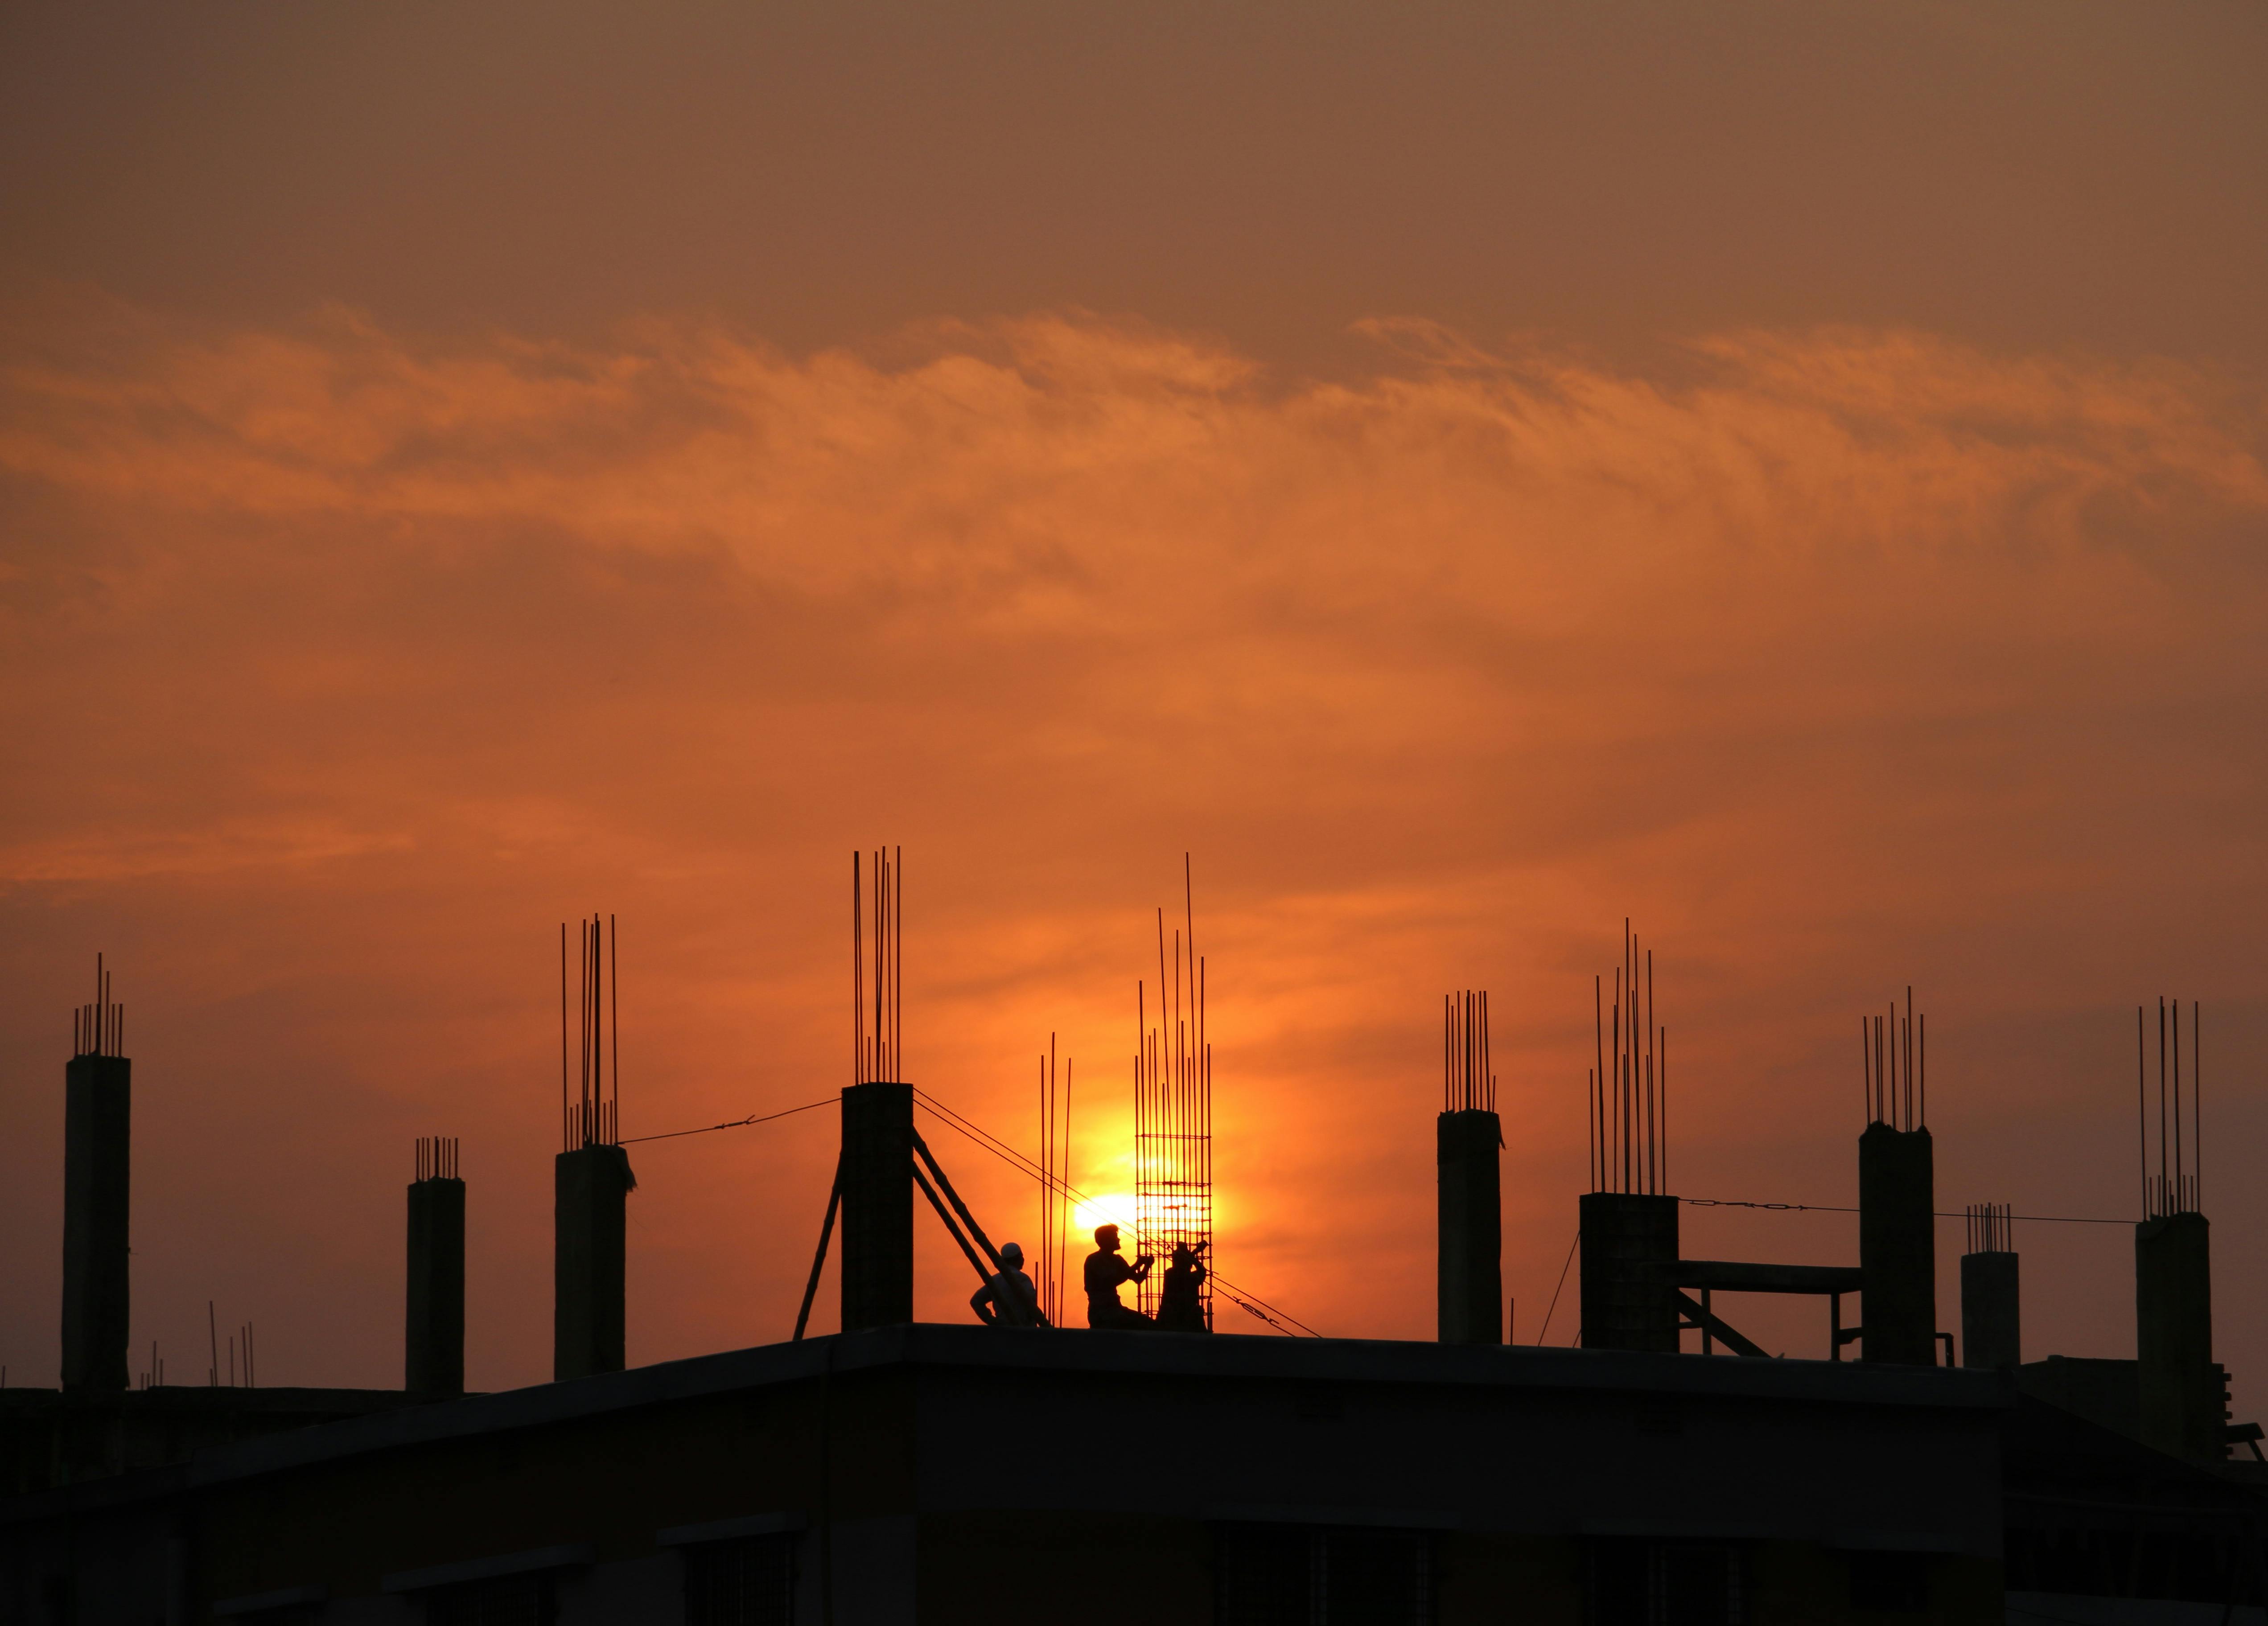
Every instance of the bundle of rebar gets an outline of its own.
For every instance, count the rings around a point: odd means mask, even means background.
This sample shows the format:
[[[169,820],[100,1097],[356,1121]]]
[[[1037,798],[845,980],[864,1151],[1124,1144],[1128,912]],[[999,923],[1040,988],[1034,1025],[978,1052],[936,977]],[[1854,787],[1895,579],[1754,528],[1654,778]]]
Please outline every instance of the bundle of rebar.
[[[103,966],[103,956],[98,953],[96,1000],[73,1008],[73,1058],[87,1055],[122,1056],[123,1006],[110,1000],[111,979]]]
[[[1967,1253],[2014,1253],[2012,1204],[1970,1203],[1966,1207]]]
[[[902,1048],[902,887],[901,849],[879,849],[873,855],[873,892],[871,900],[864,898],[860,854],[853,854],[853,927],[854,1084],[905,1081]],[[871,991],[866,944],[872,940]]]
[[[1496,1083],[1489,1046],[1488,999],[1486,990],[1467,990],[1444,997],[1444,1112],[1470,1110],[1496,1111]]]
[[[1926,1015],[1917,1019],[1913,1011],[1913,992],[1910,984],[1903,1017],[1894,998],[1889,1006],[1886,1027],[1884,1016],[1861,1017],[1862,1077],[1868,1123],[1884,1123],[1894,1129],[1909,1132],[1926,1125]]]
[[[1589,1075],[1591,1188],[1595,1192],[1658,1195],[1666,1188],[1668,1123],[1666,1029],[1655,1019],[1652,950],[1642,950],[1626,916],[1622,963],[1615,974],[1613,1001],[1607,1004],[1603,977],[1594,977],[1595,1066]]]
[[[562,1118],[563,1150],[572,1151],[583,1146],[619,1144],[619,1019],[618,962],[612,916],[602,918],[594,912],[577,928],[581,988],[580,1038],[571,1064],[569,1046],[567,925],[561,926],[562,974]],[[579,1082],[571,1099],[570,1072],[577,1073]]]
[[[2141,1160],[2144,1218],[2152,1220],[2178,1213],[2201,1213],[2201,1041],[2198,1006],[2193,1002],[2187,1130],[2184,1127],[2178,999],[2172,1001],[2169,1019],[2168,1000],[2161,996],[2158,1012],[2158,1050],[2156,1174],[2150,1173],[2152,1139],[2148,1123],[2144,1007],[2138,1007],[2138,1123]]]

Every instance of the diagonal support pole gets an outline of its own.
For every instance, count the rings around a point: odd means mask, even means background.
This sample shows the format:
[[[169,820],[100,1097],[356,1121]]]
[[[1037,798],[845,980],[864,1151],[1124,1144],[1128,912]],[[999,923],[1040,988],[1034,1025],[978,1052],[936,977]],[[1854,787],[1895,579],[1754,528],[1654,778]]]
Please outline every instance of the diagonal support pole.
[[[912,1171],[913,1180],[936,1211],[947,1232],[972,1266],[981,1282],[990,1281],[990,1273],[985,1269],[984,1263],[939,1196],[917,1165]]]
[[[914,1170],[914,1179],[933,1204],[939,1204],[938,1191],[941,1190],[952,1209],[996,1272],[1006,1271],[998,1254],[975,1219],[918,1132],[913,1133],[912,1143],[918,1160]],[[939,1216],[966,1252],[968,1247],[942,1205],[938,1206]],[[1035,1324],[1044,1328],[1052,1325],[1035,1304],[1032,1310]],[[972,1263],[976,1263],[980,1277],[989,1281],[991,1274],[972,1255]],[[937,1184],[935,1190],[922,1175],[922,1166],[925,1166]]]
[[[996,1271],[1002,1269],[998,1251],[986,1237],[919,1134],[916,1132],[912,1137],[912,1144],[922,1164],[925,1165],[971,1236]]]
[[[1700,1328],[1742,1357],[1770,1359],[1769,1352],[1717,1317],[1683,1290],[1675,1291],[1675,1299],[1685,1318],[1684,1326]]]
[[[835,1224],[842,1196],[842,1168],[840,1159],[828,1203],[813,1266],[797,1319],[792,1342],[800,1342],[803,1338],[820,1282],[828,1244]]]

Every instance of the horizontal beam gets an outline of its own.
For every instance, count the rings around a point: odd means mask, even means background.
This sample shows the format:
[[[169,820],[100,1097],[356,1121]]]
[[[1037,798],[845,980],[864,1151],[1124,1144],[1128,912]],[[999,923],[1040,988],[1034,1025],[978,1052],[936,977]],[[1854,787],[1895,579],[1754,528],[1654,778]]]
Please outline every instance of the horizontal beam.
[[[1864,1273],[1857,1267],[1831,1267],[1708,1261],[1682,1260],[1654,1264],[1651,1269],[1654,1279],[1674,1286],[1721,1291],[1824,1295],[1860,1292]]]

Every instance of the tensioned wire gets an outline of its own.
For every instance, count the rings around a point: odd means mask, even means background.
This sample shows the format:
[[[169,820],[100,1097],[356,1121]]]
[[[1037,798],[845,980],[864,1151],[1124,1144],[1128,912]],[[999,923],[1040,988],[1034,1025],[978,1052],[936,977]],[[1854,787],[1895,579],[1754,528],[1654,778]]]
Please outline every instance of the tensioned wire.
[[[1857,1207],[1768,1202],[1682,1197],[1677,1201],[1693,1206],[1731,1207],[1777,1211],[1809,1211],[1857,1213],[1863,1211]],[[2107,1225],[2130,1225],[2132,1220],[2085,1217],[2069,1217],[2012,1214],[2009,1219],[2036,1223],[2070,1223]],[[1934,1218],[1968,1218],[1965,1213],[1933,1211]]]
[[[826,1106],[839,1105],[839,1096],[769,1114],[751,1115],[744,1118],[694,1129],[622,1139],[615,1144],[626,1144],[708,1133],[713,1131],[757,1124]]]

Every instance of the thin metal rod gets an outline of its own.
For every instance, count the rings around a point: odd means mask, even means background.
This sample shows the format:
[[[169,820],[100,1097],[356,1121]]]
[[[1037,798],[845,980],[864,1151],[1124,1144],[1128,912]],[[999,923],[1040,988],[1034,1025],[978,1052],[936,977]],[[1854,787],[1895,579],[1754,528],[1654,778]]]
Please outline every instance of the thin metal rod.
[[[902,848],[894,849],[893,867],[895,894],[892,915],[893,925],[893,1006],[892,1055],[897,1079],[902,1080],[906,1076],[902,1056]]]
[[[618,936],[615,916],[610,913],[608,918],[610,989],[609,1004],[610,1020],[613,1026],[611,1058],[613,1071],[608,1142],[615,1142],[619,1137],[619,1042],[620,1039]]]
[[[1609,1014],[1610,1034],[1614,1056],[1614,1104],[1612,1122],[1614,1146],[1611,1182],[1614,1189],[1627,1191],[1625,1096],[1622,1031],[1623,968],[1617,968],[1616,997]]]
[[[2179,1002],[2177,998],[2172,1004],[2172,1024],[2173,1160],[2175,1174],[2175,1187],[2172,1203],[2172,1211],[2181,1211],[2186,1205],[2184,1201],[2183,1152],[2183,1128],[2180,1120],[2181,1056],[2179,1043]]]
[[[1492,1049],[1490,1029],[1487,990],[1481,992],[1480,1011],[1482,1028],[1481,1064],[1484,1109],[1492,1113],[1496,1110],[1495,1092],[1495,1079],[1492,1069]]]
[[[861,854],[855,850],[852,856],[853,894],[852,903],[853,941],[853,1014],[854,1018],[853,1084],[865,1082],[865,1043],[863,994],[863,965],[861,884],[860,880]]]
[[[1594,973],[1594,1108],[1595,1118],[1594,1142],[1597,1159],[1593,1180],[1593,1190],[1599,1191],[1605,1189],[1606,1145],[1606,1087],[1602,976]]]
[[[1064,1085],[1062,1160],[1063,1218],[1057,1234],[1058,1259],[1058,1277],[1064,1297],[1068,1296],[1068,1266],[1069,1248],[1067,1236],[1073,1210],[1069,1177],[1071,1146],[1072,1068],[1066,1064]]]

